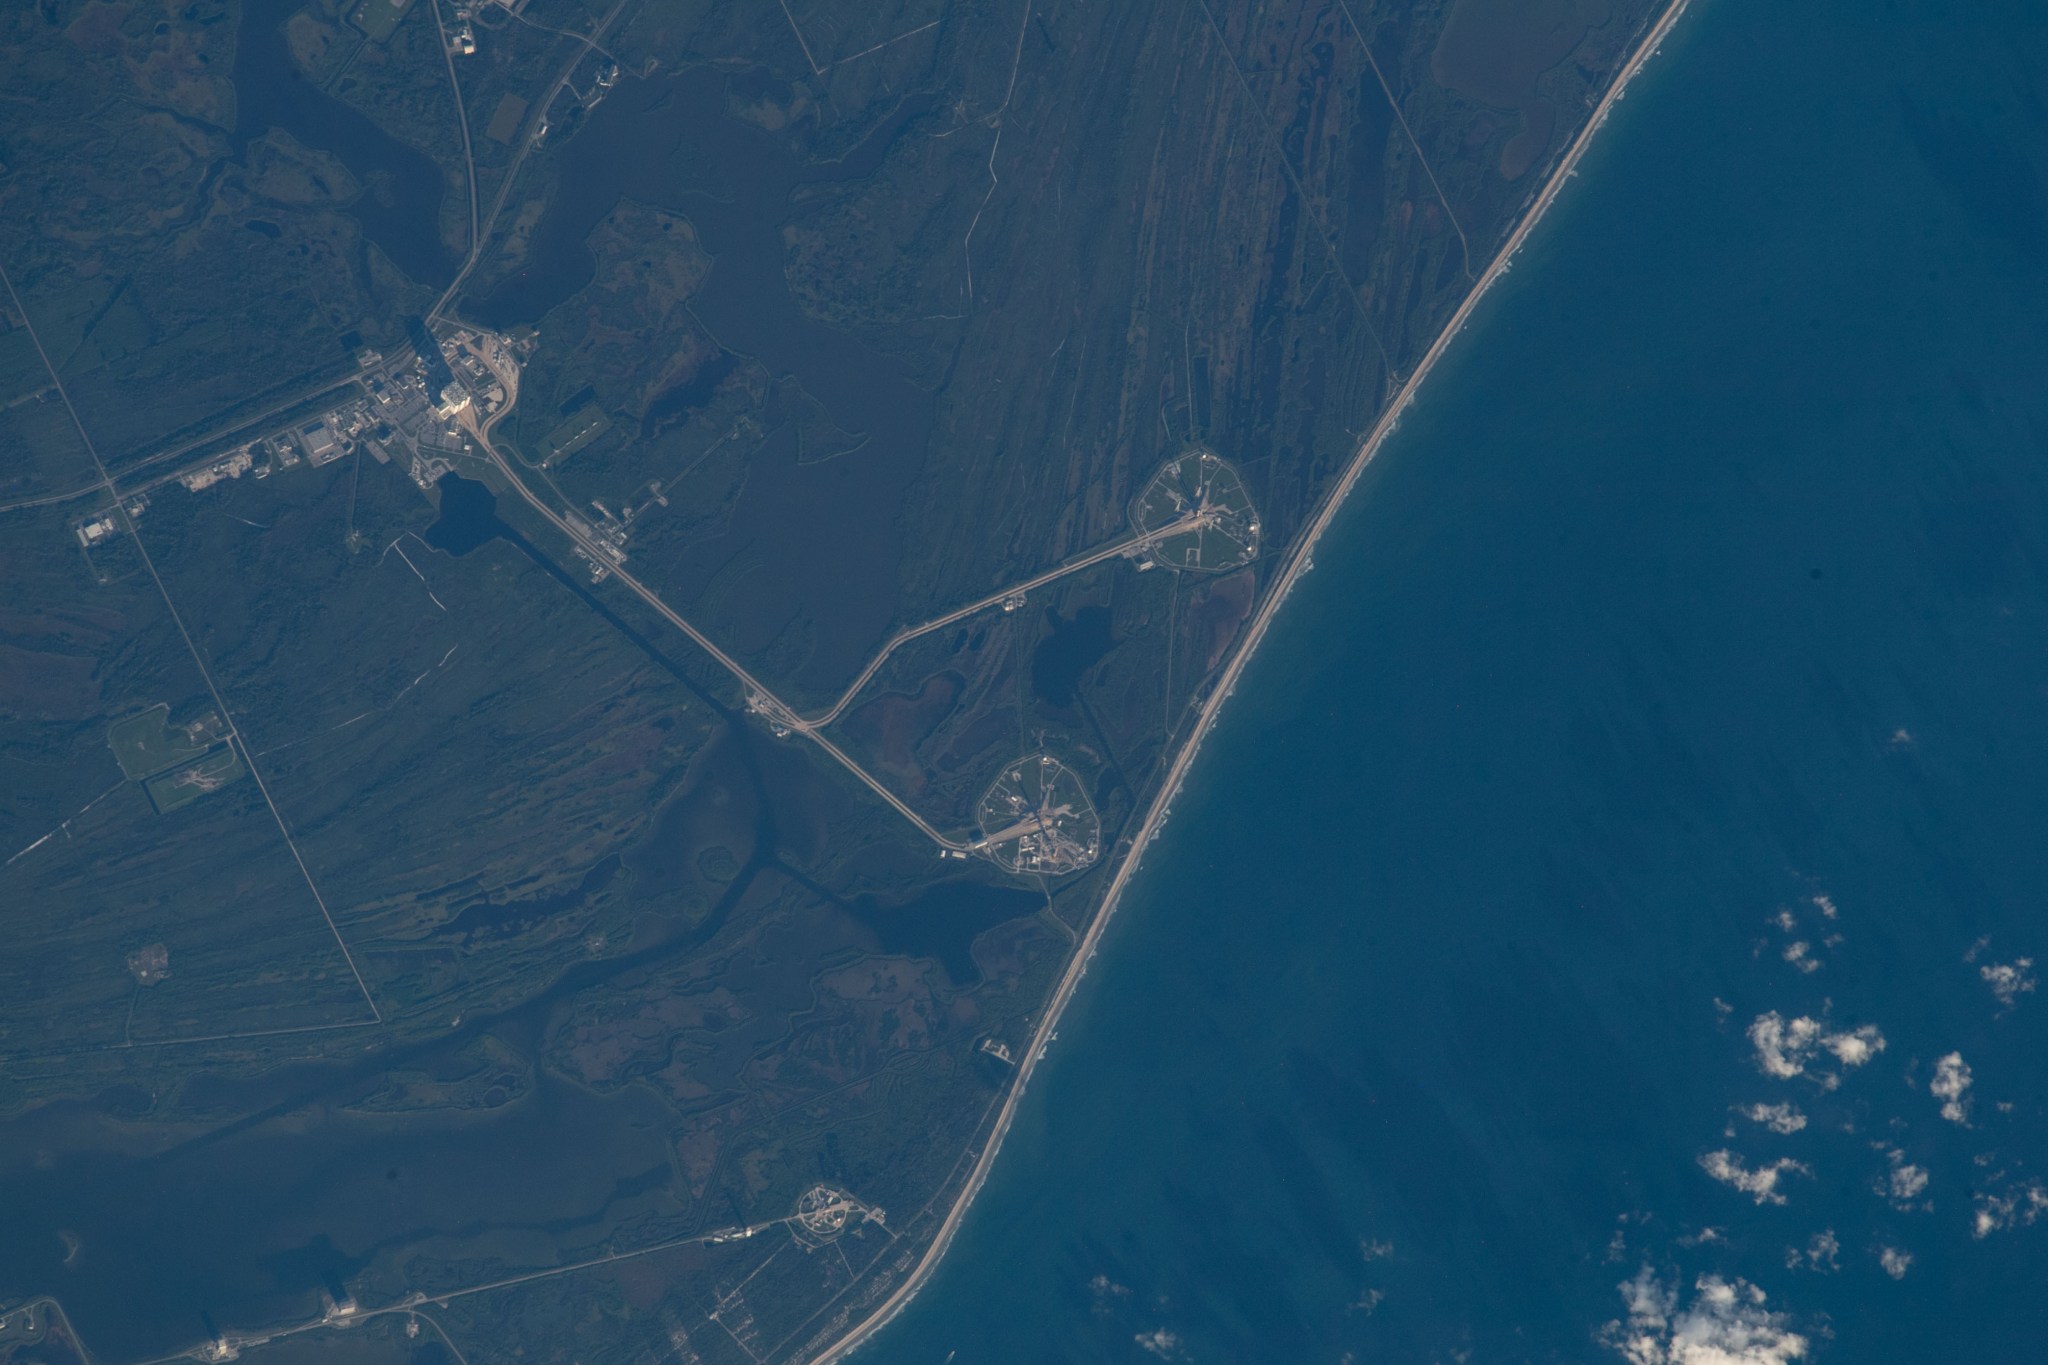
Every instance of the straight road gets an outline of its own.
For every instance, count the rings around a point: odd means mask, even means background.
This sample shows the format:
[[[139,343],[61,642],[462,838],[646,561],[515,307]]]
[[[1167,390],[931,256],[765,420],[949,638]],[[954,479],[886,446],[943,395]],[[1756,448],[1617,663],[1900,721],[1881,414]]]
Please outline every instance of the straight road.
[[[1213,513],[1197,512],[1149,532],[1135,533],[1111,542],[1098,549],[934,619],[896,633],[828,711],[814,717],[797,719],[792,728],[808,730],[829,725],[844,713],[896,649],[906,643],[1053,582],[1116,557],[1147,548],[1173,536],[1207,527],[1216,519]]]
[[[910,1303],[944,1256],[995,1161],[1028,1084],[1082,978],[1147,845],[1159,829],[1197,751],[1294,582],[1310,566],[1313,549],[1445,349],[1464,326],[1489,286],[1507,271],[1510,262],[1572,175],[1612,108],[1677,23],[1689,0],[1671,0],[1669,7],[1642,38],[1520,222],[1358,448],[1341,479],[1288,556],[1285,567],[1253,617],[1245,636],[1209,695],[1186,742],[1181,746],[1104,894],[1101,905],[1054,992],[1028,1046],[1020,1055],[1017,1071],[985,1145],[927,1249],[899,1285],[861,1319],[807,1358],[810,1365],[834,1365],[867,1341]]]
[[[489,368],[506,391],[506,401],[488,420],[478,423],[474,407],[466,410],[462,420],[492,463],[525,502],[661,616],[706,652],[744,688],[749,708],[763,715],[779,731],[798,733],[820,747],[945,851],[966,852],[982,848],[988,840],[969,843],[945,837],[823,733],[824,728],[841,715],[894,651],[903,644],[1037,588],[1110,559],[1212,523],[1215,513],[1197,511],[1155,530],[1123,537],[1083,556],[920,625],[904,629],[891,639],[836,704],[821,716],[805,720],[742,665],[614,560],[608,547],[579,531],[528,487],[511,461],[491,444],[490,432],[516,405],[520,371],[501,341],[484,333],[488,340],[470,351]]]
[[[822,733],[798,721],[792,709],[710,638],[662,601],[659,596],[614,561],[609,550],[560,517],[529,489],[509,461],[488,440],[487,429],[511,407],[508,388],[508,403],[485,425],[476,424],[472,408],[466,422],[488,459],[529,506],[585,551],[593,563],[604,565],[611,575],[706,652],[744,688],[749,708],[762,714],[775,728],[803,734],[945,851],[963,851],[967,845],[943,835]]]

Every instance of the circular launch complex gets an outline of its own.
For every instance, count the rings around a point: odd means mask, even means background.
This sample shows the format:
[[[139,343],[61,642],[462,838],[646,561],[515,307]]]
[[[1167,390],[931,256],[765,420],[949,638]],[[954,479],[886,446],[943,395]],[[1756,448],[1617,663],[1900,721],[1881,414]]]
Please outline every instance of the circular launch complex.
[[[1131,520],[1140,535],[1150,536],[1178,525],[1185,526],[1150,542],[1149,551],[1156,563],[1173,570],[1218,573],[1248,565],[1259,552],[1261,525],[1251,500],[1235,468],[1211,451],[1194,450],[1174,460],[1159,471],[1132,504]]]
[[[1042,750],[1008,764],[976,804],[976,819],[983,836],[972,848],[1010,873],[1056,875],[1078,871],[1093,864],[1100,855],[1101,821],[1076,773]]]
[[[846,1229],[854,1214],[869,1215],[869,1211],[849,1194],[828,1185],[818,1184],[799,1197],[793,1217],[794,1229],[802,1240],[816,1244],[828,1243],[838,1238]]]

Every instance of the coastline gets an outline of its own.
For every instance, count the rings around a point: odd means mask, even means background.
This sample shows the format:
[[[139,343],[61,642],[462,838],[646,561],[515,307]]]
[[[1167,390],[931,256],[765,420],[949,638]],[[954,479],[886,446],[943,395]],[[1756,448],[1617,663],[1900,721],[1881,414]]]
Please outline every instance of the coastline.
[[[1209,694],[1103,896],[1101,907],[1077,947],[1020,1059],[1016,1074],[983,1148],[935,1236],[905,1280],[861,1320],[821,1350],[804,1357],[810,1365],[833,1365],[851,1355],[908,1307],[942,1261],[992,1167],[1031,1078],[1093,958],[1102,935],[1153,838],[1163,828],[1195,757],[1267,630],[1299,578],[1312,569],[1314,549],[1366,469],[1395,431],[1403,414],[1438,361],[1562,191],[1613,108],[1680,20],[1691,0],[1675,0],[1646,31],[1522,217],[1356,450],[1342,475],[1287,556],[1273,589],[1255,612],[1243,638]]]

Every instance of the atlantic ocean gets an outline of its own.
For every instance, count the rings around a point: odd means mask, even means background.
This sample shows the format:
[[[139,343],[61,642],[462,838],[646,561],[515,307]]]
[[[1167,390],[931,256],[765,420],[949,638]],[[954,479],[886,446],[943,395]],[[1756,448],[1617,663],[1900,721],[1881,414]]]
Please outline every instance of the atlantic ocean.
[[[921,1296],[859,1356],[893,1362],[1714,1362],[2032,1360],[2048,1337],[2048,1071],[2035,962],[2048,960],[2048,18],[2041,5],[1696,0],[1502,282],[1488,295],[1356,492],[1244,676],[1130,890],[954,1246]]]

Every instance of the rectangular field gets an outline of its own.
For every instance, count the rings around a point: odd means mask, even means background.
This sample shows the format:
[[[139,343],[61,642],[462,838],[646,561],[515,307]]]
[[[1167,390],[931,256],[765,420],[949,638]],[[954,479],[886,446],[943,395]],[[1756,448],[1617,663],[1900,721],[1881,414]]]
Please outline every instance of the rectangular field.
[[[145,784],[150,799],[160,814],[167,814],[231,784],[247,772],[240,755],[232,745],[227,745],[186,766],[150,779]]]
[[[411,0],[363,0],[352,16],[354,23],[373,41],[381,43],[389,39],[408,11]]]
[[[169,725],[169,703],[160,703],[141,713],[116,722],[108,727],[107,742],[128,779],[140,781],[178,765],[201,757],[222,737],[216,715],[182,726]]]

